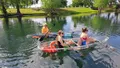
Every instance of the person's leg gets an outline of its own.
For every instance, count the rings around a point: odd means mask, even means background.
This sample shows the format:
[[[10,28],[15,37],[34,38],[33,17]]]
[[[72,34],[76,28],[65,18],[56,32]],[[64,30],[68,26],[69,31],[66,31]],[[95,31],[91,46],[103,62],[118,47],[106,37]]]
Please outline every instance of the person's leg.
[[[67,40],[69,41],[66,41],[66,44],[71,45],[75,43],[71,40]]]
[[[46,38],[50,37],[49,36],[49,33],[47,33],[45,37]]]
[[[92,43],[96,41],[94,38],[90,37],[87,39],[87,44]]]

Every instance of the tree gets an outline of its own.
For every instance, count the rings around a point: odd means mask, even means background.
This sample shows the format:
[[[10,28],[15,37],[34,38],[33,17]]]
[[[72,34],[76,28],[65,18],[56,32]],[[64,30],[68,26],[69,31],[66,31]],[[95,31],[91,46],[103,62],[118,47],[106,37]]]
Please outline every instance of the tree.
[[[114,4],[115,5],[116,4],[116,0],[109,0],[109,7],[112,8]]]
[[[63,7],[66,5],[66,0],[41,0],[42,4],[42,8],[43,8],[45,12],[52,15],[52,14],[56,14],[58,12],[54,9],[58,8]]]
[[[62,2],[62,7],[68,6],[67,5],[67,1],[66,0],[62,0],[61,4]]]
[[[83,6],[83,4],[82,0],[72,0],[73,4],[72,2],[73,7],[76,7]]]
[[[93,5],[93,0],[83,0],[83,6],[88,7],[92,7]]]
[[[48,8],[52,9],[56,8],[61,7],[62,3],[61,2],[63,1],[59,0],[41,0],[42,2],[42,7],[44,8]]]
[[[93,3],[93,0],[72,0],[73,3],[71,4],[75,7],[83,6],[87,7],[91,7],[93,5],[92,1]]]
[[[101,13],[101,10],[106,7],[107,7],[107,6],[109,2],[109,0],[94,0],[94,6],[97,7],[98,7],[98,12]]]
[[[1,5],[0,10],[1,8],[3,15],[4,13],[5,18],[8,14],[7,13],[6,7],[5,3],[6,5],[6,0],[0,0],[0,7]]]
[[[25,7],[33,3],[33,0],[9,0],[9,4],[17,9],[17,13],[15,14],[18,14],[20,17],[22,15],[20,11],[20,7],[21,8]],[[38,0],[34,0],[36,1]]]

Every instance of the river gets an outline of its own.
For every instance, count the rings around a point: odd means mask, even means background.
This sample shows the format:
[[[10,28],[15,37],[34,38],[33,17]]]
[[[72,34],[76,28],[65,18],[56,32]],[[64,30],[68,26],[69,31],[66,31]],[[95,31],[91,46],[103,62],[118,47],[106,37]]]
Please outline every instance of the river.
[[[0,67],[3,68],[81,68],[82,65],[83,67],[84,68],[120,68],[120,63],[119,65],[120,58],[119,60],[120,54],[120,14],[110,13],[103,13],[99,15],[95,14],[83,16],[70,16],[54,17],[50,18],[42,17],[33,17],[13,18],[1,18],[0,21]],[[35,34],[39,34],[43,23],[47,23],[48,25],[48,27],[50,27],[52,32],[56,32],[61,29],[62,30],[65,32],[69,32],[72,31],[78,33],[78,38],[82,29],[80,28],[87,27],[89,31],[88,34],[93,37],[100,40],[101,41],[105,39],[107,37],[109,37],[108,41],[97,46],[93,49],[90,49],[89,52],[86,53],[86,51],[80,52],[81,51],[78,52],[70,51],[69,56],[67,52],[61,55],[54,56],[52,57],[48,55],[45,54],[37,49],[37,47],[39,44],[39,42],[35,39],[30,38],[32,37],[26,37],[29,35]],[[106,47],[106,45],[108,45],[113,47],[117,50],[114,51],[109,48]],[[81,52],[84,56],[85,57],[81,57],[81,53],[80,55]]]

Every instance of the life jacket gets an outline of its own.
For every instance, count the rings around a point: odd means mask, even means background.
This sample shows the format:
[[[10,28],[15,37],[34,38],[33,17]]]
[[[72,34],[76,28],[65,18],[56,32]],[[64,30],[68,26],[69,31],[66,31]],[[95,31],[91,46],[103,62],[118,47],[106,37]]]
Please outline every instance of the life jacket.
[[[53,53],[57,52],[55,45],[57,43],[54,41],[52,41],[49,46],[47,46],[43,48],[43,52],[49,53]]]

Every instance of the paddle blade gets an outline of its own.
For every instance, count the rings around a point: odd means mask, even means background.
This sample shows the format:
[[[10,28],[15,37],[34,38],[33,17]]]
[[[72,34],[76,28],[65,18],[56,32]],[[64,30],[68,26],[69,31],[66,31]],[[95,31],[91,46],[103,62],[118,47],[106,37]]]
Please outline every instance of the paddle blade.
[[[26,38],[31,38],[33,36],[31,35],[27,35]]]
[[[32,38],[40,38],[40,36],[32,36]]]
[[[109,37],[106,37],[102,42],[104,43],[108,41],[109,39]]]
[[[39,40],[39,41],[43,41],[43,40],[45,37],[46,36],[42,36]]]

